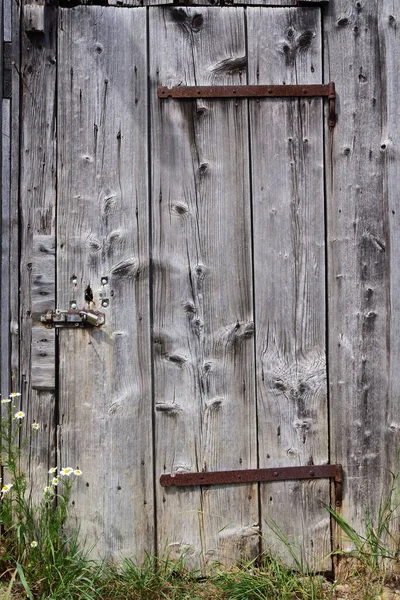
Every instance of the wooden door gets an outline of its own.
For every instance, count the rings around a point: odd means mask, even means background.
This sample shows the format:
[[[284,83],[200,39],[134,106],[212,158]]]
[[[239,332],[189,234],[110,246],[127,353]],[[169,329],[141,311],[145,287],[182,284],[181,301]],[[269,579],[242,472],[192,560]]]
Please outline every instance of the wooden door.
[[[276,522],[311,564],[330,552],[329,518],[320,501],[329,502],[329,481],[164,489],[158,484],[161,473],[329,463],[325,349],[325,273],[323,135],[324,123],[322,99],[158,100],[157,85],[322,83],[320,10],[315,8],[118,8],[85,6],[60,10],[58,37],[56,268],[58,308],[91,306],[107,314],[102,329],[58,331],[58,464],[81,467],[84,475],[75,490],[74,507],[83,535],[96,544],[96,554],[117,558],[122,554],[143,557],[145,551],[187,556],[189,564],[231,563],[239,558],[256,556],[261,547],[285,553],[267,523]]]

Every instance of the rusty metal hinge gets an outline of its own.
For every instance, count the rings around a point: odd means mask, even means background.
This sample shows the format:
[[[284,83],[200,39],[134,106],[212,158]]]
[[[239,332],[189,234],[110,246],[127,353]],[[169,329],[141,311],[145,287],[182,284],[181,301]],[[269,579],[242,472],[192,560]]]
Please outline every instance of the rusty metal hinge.
[[[45,326],[47,328],[82,328],[99,327],[105,324],[105,314],[96,311],[92,311],[69,309],[66,310],[60,309],[49,310],[44,314],[41,315],[40,320]]]
[[[213,485],[245,483],[265,482],[295,480],[300,479],[313,479],[330,478],[334,479],[335,491],[335,503],[337,507],[341,506],[342,500],[343,468],[340,464],[328,465],[285,467],[223,471],[192,473],[163,474],[160,478],[160,483],[162,487],[178,486],[195,486],[202,485],[206,486]]]
[[[165,86],[158,86],[157,92],[160,99],[174,98],[179,99],[208,98],[265,98],[324,97],[329,98],[329,115],[328,120],[330,128],[334,127],[336,122],[335,103],[336,95],[334,81],[326,84],[292,85],[248,85],[226,86],[177,86],[169,88]]]

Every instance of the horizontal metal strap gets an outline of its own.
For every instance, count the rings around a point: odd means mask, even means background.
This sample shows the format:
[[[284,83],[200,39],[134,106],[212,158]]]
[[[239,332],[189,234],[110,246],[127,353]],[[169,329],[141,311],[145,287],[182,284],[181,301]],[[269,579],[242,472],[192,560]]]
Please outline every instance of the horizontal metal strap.
[[[342,493],[343,471],[341,464],[327,465],[271,468],[240,470],[191,473],[164,474],[160,476],[160,483],[162,487],[167,487],[176,486],[181,487],[185,486],[212,485],[244,483],[283,481],[305,479],[310,479],[333,478],[335,482],[335,502],[336,506],[341,506],[342,500]]]
[[[326,84],[292,85],[249,85],[227,86],[177,86],[169,88],[165,86],[158,86],[158,97],[162,99],[170,98],[221,98],[270,97],[274,98],[291,97],[327,97],[331,99],[335,98],[335,86],[333,82]]]

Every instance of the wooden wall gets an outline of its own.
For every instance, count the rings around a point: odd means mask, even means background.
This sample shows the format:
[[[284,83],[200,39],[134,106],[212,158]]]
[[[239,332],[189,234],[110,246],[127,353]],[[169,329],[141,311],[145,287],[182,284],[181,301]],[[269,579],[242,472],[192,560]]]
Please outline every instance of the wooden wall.
[[[328,313],[331,461],[341,462],[345,470],[345,500],[342,513],[357,527],[362,529],[366,507],[376,514],[381,500],[388,488],[389,470],[399,471],[399,412],[400,408],[399,381],[400,318],[398,290],[400,285],[399,258],[399,139],[400,127],[398,97],[400,84],[397,65],[400,58],[400,43],[398,35],[400,12],[398,3],[391,0],[333,0],[324,12],[325,48],[325,77],[335,81],[338,94],[338,123],[326,145],[327,175],[328,296]]]
[[[366,507],[375,514],[390,482],[389,469],[398,470],[400,378],[397,371],[400,357],[400,315],[398,255],[400,251],[399,195],[398,190],[400,110],[398,106],[400,48],[399,43],[400,9],[395,0],[331,0],[328,5],[313,8],[321,12],[323,36],[323,80],[336,82],[338,124],[330,133],[325,126],[324,164],[325,214],[311,217],[325,220],[321,232],[325,239],[326,295],[319,298],[325,328],[317,336],[327,348],[329,433],[330,463],[341,462],[345,471],[343,515],[357,528],[362,529]],[[27,20],[23,20],[21,46],[19,39],[19,4],[13,4],[14,75],[11,148],[4,133],[8,126],[11,105],[3,100],[2,303],[2,391],[9,385],[22,391],[26,414],[45,423],[46,439],[29,450],[28,468],[36,481],[66,452],[59,426],[60,410],[68,416],[69,405],[56,402],[56,371],[50,359],[56,352],[55,335],[43,336],[32,318],[55,293],[56,265],[53,249],[57,226],[54,210],[57,189],[56,122],[65,116],[56,113],[56,81],[58,8],[45,7],[45,36],[25,31]],[[151,484],[146,483],[151,498],[142,515],[144,548],[155,548],[156,532],[150,523],[154,500],[161,511],[164,503],[161,493],[153,498]],[[37,276],[46,261],[47,279],[38,281]],[[85,76],[77,63],[79,84],[84,90]],[[344,546],[338,531],[334,531],[334,546]],[[68,81],[64,82],[62,102],[69,99]],[[3,353],[10,355],[12,385],[8,383],[9,363]],[[140,541],[128,547],[140,555]],[[143,432],[150,455],[155,448]],[[156,369],[166,364],[155,355]],[[159,549],[163,542],[162,527],[158,532]],[[118,544],[113,548],[114,556],[124,549]],[[114,545],[105,538],[104,552]],[[141,349],[148,361],[149,351],[145,344]],[[162,435],[176,436],[173,427]],[[250,528],[243,528],[243,538],[249,537]],[[100,449],[100,441],[93,440],[93,448]],[[251,25],[251,9],[237,8],[248,13]],[[113,508],[111,491],[106,502]],[[71,149],[64,145],[59,157]],[[161,448],[166,438],[155,441]],[[6,27],[4,36],[10,36],[10,26]],[[12,180],[10,195],[6,182]],[[226,9],[215,7],[223,15]],[[223,494],[218,501],[227,502]],[[252,523],[247,516],[242,522]],[[153,225],[157,233],[157,218]],[[130,467],[128,458],[124,470]]]

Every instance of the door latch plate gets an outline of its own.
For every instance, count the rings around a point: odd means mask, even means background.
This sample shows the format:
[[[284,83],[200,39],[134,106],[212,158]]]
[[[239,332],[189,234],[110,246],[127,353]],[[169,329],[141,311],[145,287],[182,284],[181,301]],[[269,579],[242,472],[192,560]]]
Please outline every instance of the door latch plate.
[[[58,309],[54,310],[49,310],[45,313],[41,315],[40,320],[45,326],[47,328],[81,328],[100,327],[105,324],[105,314],[97,311],[89,311],[76,309]]]

